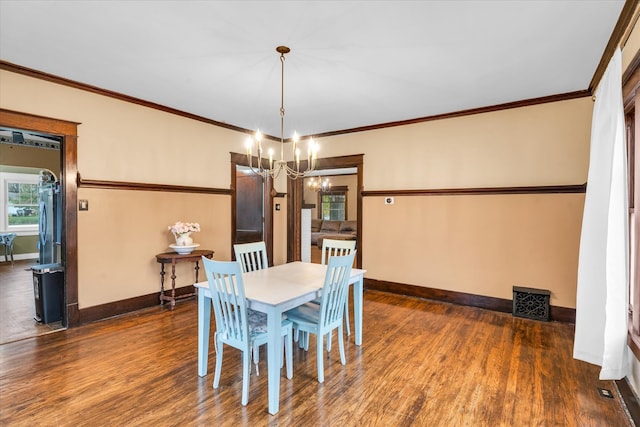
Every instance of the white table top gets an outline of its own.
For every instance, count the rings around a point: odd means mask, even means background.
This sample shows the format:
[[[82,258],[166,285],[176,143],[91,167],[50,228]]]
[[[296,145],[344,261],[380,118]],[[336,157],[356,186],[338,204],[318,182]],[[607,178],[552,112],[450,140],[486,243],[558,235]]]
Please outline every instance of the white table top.
[[[327,266],[319,264],[302,262],[298,261],[242,274],[245,290],[245,295],[248,300],[258,301],[264,304],[274,306],[286,306],[288,302],[306,293],[319,293],[324,284]],[[366,270],[352,268],[350,278],[352,283],[356,278],[363,276]],[[208,290],[208,281],[194,284],[199,288]]]

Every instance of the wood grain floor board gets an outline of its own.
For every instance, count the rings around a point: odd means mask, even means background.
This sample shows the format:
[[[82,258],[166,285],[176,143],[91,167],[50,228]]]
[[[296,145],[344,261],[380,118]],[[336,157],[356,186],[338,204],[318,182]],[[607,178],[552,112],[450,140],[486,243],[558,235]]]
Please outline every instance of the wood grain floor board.
[[[371,291],[365,292],[363,347],[355,346],[352,338],[345,341],[347,364],[341,365],[335,336],[331,354],[325,356],[325,383],[318,384],[314,339],[307,353],[294,345],[294,378],[288,381],[282,373],[280,411],[275,417],[267,413],[267,384],[266,351],[260,353],[260,377],[252,373],[248,406],[241,407],[241,360],[239,351],[226,347],[220,389],[212,389],[215,350],[211,342],[208,376],[197,377],[197,303],[193,300],[180,301],[173,312],[161,306],[48,335],[0,345],[0,426],[187,426],[210,425],[282,426],[286,425],[397,426],[630,426],[618,400],[602,399],[596,387],[613,388],[612,382],[597,380],[600,368],[572,359],[573,325],[516,318],[506,314]]]

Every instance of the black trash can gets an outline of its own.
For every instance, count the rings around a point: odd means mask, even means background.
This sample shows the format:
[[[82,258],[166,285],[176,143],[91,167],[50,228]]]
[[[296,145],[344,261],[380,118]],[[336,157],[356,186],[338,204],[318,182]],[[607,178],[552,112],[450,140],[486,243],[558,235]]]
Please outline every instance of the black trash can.
[[[34,319],[39,322],[46,323],[56,322],[62,320],[62,315],[64,292],[64,274],[63,267],[59,264],[40,264],[32,267],[35,305],[35,314]]]

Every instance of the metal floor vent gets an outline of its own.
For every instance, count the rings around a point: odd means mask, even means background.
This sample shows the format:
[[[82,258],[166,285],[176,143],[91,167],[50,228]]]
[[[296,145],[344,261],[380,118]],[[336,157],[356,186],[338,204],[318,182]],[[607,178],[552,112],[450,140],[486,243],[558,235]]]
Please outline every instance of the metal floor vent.
[[[514,316],[546,321],[550,321],[550,292],[547,290],[513,286],[513,314]]]

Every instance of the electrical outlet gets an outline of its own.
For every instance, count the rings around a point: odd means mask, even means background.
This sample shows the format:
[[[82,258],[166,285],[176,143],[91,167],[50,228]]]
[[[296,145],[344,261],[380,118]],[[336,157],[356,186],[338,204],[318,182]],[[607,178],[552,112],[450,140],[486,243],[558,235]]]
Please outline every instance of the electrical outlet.
[[[386,197],[384,201],[384,204],[387,205],[393,205],[395,201],[394,198],[395,197]]]
[[[611,391],[607,389],[604,389],[598,388],[598,391],[601,397],[612,399],[614,398],[614,397]]]

